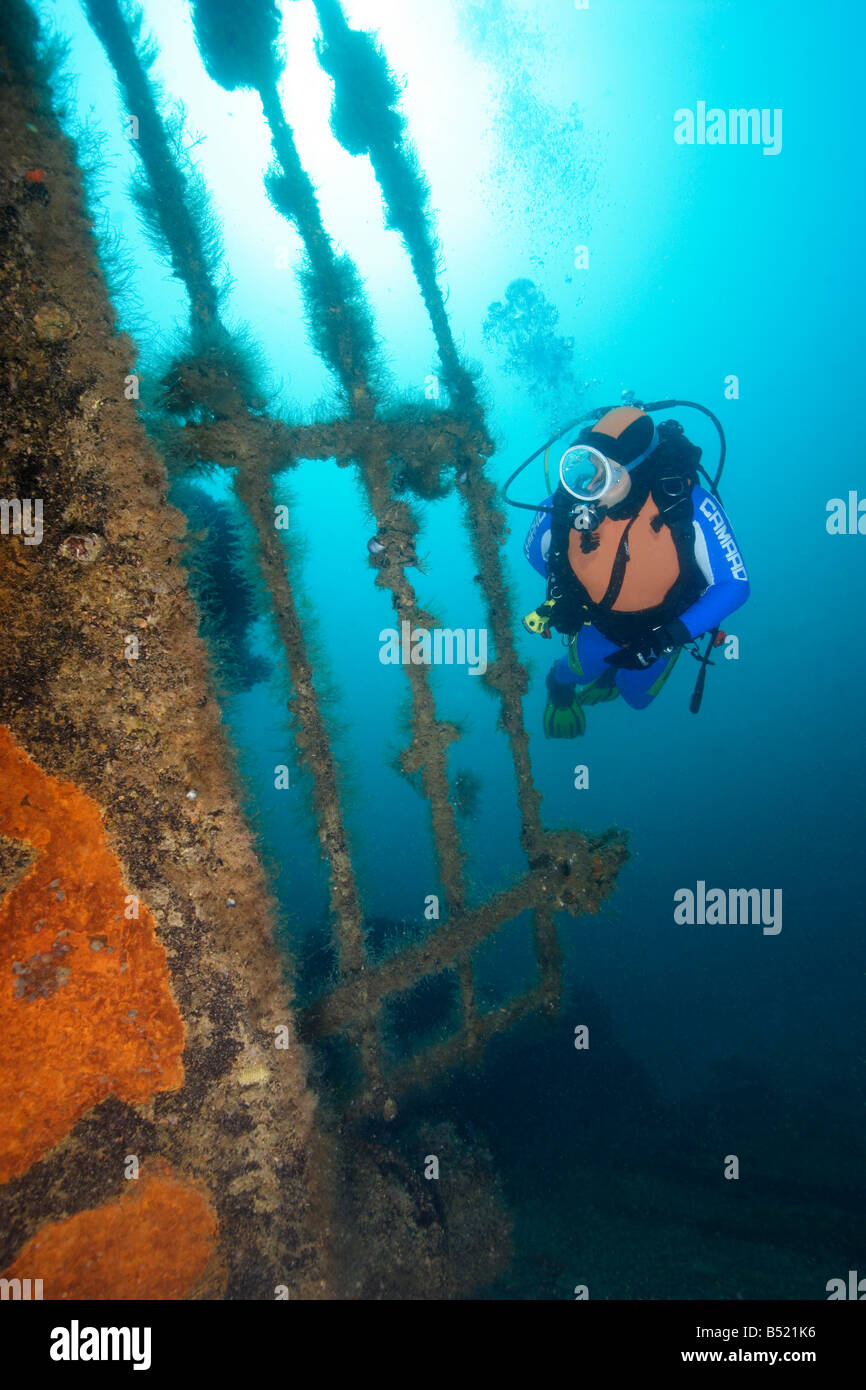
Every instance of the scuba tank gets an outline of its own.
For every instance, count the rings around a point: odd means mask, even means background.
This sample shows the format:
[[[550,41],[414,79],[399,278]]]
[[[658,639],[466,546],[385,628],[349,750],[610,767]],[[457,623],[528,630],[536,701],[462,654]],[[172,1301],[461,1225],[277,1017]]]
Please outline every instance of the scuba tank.
[[[560,630],[576,630],[590,619],[587,604],[576,604],[572,595],[564,595],[555,577],[564,562],[562,547],[567,547],[569,531],[573,529],[582,533],[582,544],[592,546],[592,533],[601,518],[592,502],[572,494],[561,477],[553,497],[553,505],[520,501],[509,496],[509,489],[526,468],[543,454],[546,484],[551,492],[548,462],[550,450],[557,441],[578,428],[592,425],[616,407],[604,406],[571,420],[537,449],[510,475],[503,488],[504,499],[508,505],[537,513],[548,513],[551,518],[551,545],[548,562],[550,576],[546,601],[524,618],[524,627],[533,634],[549,638],[551,625]],[[701,451],[685,439],[677,421],[664,422],[659,428],[660,443],[666,442],[662,432],[667,427],[682,436],[685,470],[703,478],[713,496],[721,503],[719,487],[726,459],[726,438],[720,421],[711,410],[697,402],[673,399],[642,403],[629,393],[625,402],[649,414],[677,408],[688,408],[700,412],[711,420],[719,435],[720,451],[715,471],[711,476],[701,464]],[[719,627],[708,634],[703,653],[697,646],[689,649],[701,667],[690,703],[691,712],[697,713],[701,706],[711,653],[725,638]],[[666,522],[686,495],[683,482],[676,479],[662,479],[661,484],[671,483],[670,491],[659,496],[653,490],[653,498]],[[672,485],[679,481],[679,493]]]

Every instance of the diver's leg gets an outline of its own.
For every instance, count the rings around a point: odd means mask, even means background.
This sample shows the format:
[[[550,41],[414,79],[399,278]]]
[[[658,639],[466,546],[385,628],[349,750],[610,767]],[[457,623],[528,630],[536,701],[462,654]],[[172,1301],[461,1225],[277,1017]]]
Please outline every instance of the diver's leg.
[[[616,685],[626,701],[633,709],[645,709],[659,692],[667,680],[679,656],[679,648],[668,656],[661,658],[646,669],[635,670],[622,668],[616,673]]]
[[[609,655],[618,650],[617,645],[605,638],[594,626],[586,625],[569,641],[568,656],[560,659],[556,666],[556,678],[561,683],[588,685],[611,670],[605,658]]]
[[[616,650],[616,646],[591,627],[585,627],[569,640],[569,656],[563,656],[553,665],[547,677],[548,696],[544,714],[544,728],[547,738],[576,738],[585,731],[586,721],[581,702],[587,699],[599,677],[612,676],[612,669],[604,660],[605,656]]]

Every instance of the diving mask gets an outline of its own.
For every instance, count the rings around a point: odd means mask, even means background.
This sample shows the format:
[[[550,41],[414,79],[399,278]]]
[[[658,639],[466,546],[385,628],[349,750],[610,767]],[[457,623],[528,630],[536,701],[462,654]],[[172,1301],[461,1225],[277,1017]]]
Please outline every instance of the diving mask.
[[[608,458],[597,449],[589,445],[577,444],[570,447],[562,456],[559,469],[560,481],[567,492],[580,502],[598,504],[625,478],[628,469]]]

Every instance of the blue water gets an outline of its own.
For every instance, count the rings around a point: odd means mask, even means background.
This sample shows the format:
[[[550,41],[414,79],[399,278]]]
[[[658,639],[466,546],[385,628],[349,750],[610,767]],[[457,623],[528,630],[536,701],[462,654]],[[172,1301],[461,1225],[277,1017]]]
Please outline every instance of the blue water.
[[[864,1259],[862,1183],[864,1067],[862,624],[864,536],[827,534],[827,502],[866,487],[862,461],[863,188],[856,62],[865,27],[858,7],[836,0],[820,8],[743,0],[591,0],[587,9],[535,0],[346,1],[348,22],[377,32],[393,69],[406,79],[402,108],[433,194],[452,328],[462,357],[478,364],[495,448],[488,474],[500,483],[555,425],[633,390],[643,401],[672,396],[703,402],[721,417],[729,445],[722,495],[751,575],[752,599],[724,625],[739,639],[739,659],[716,662],[698,718],[688,711],[697,666],[684,656],[656,703],[640,714],[616,703],[591,709],[581,744],[546,742],[542,736],[543,676],[558,647],[519,632],[519,653],[533,675],[524,710],[545,825],[629,831],[631,857],[599,916],[559,921],[567,1001],[557,1023],[520,1030],[492,1050],[486,1087],[464,1077],[411,1103],[478,1122],[498,1159],[519,1218],[515,1273],[491,1293],[563,1297],[583,1274],[601,1297],[823,1297],[826,1280]],[[335,691],[328,715],[345,781],[346,809],[367,916],[417,923],[438,883],[425,804],[391,765],[407,739],[405,674],[379,661],[379,632],[394,620],[387,595],[373,587],[366,543],[374,531],[352,471],[311,459],[281,479],[304,553],[294,562],[322,677]],[[160,45],[154,68],[168,102],[184,102],[191,151],[220,221],[231,282],[225,319],[249,325],[285,418],[328,418],[333,382],[305,337],[297,278],[298,238],[265,197],[270,141],[256,94],[224,91],[203,72],[186,6],[146,0],[143,21]],[[400,238],[387,230],[369,161],[350,157],[329,134],[330,81],[314,59],[315,7],[300,0],[283,6],[287,64],[281,97],[330,234],[362,274],[394,390],[422,400],[437,369],[435,345]],[[308,814],[309,782],[285,726],[286,674],[265,600],[250,640],[275,663],[271,681],[226,697],[225,712],[282,908],[284,946],[294,954],[327,926],[327,888]],[[142,233],[127,188],[136,161],[105,55],[73,0],[36,7],[72,41],[65,118],[73,131],[88,122],[105,137],[92,196],[102,236],[111,228],[134,272],[117,311],[139,347],[143,377],[170,348],[186,317],[184,292]],[[668,1183],[684,1164],[697,1184],[689,1230],[720,1221],[723,1155],[741,1155],[740,1189],[760,1170],[761,1260],[744,1235],[723,1251],[684,1241],[667,1276],[647,1273],[655,1240],[628,1205],[595,1219],[620,1251],[632,1241],[646,1258],[606,1262],[590,1243],[570,1265],[553,1234],[565,1208],[612,1164],[656,1193],[662,1230]],[[477,814],[464,827],[474,903],[524,871],[511,763],[493,699],[461,668],[433,671],[438,714],[461,725],[451,771],[472,771],[481,783]],[[457,497],[414,505],[423,519],[418,600],[448,627],[482,628],[485,613]],[[544,352],[509,370],[504,345],[483,332],[489,307],[527,278],[559,316],[552,331],[569,359],[557,376]],[[782,889],[783,931],[674,923],[673,894],[697,884]],[[676,144],[673,112],[697,105],[781,109],[783,149]],[[481,997],[491,1003],[528,971],[526,924],[514,924],[478,964]],[[542,585],[521,554],[528,513],[511,513],[505,556],[517,618],[543,599]],[[708,422],[684,412],[680,419],[712,463],[718,443]],[[790,1211],[799,1199],[810,1209],[810,1231],[796,1233]],[[522,477],[523,497],[545,495],[539,468]],[[586,1060],[570,1043],[578,1023],[592,1029]],[[291,766],[290,790],[273,789],[273,766]],[[574,790],[575,764],[589,767],[589,789]],[[841,1204],[850,1242],[833,1244]],[[230,496],[231,478],[207,485]]]

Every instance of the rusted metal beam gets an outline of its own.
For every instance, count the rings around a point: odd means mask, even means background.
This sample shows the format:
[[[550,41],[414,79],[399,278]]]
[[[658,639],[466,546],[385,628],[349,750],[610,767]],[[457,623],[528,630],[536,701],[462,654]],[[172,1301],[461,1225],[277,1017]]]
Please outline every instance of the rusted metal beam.
[[[383,1081],[389,1097],[395,1099],[411,1090],[429,1083],[432,1078],[441,1076],[447,1071],[478,1060],[493,1037],[505,1032],[521,1019],[538,1010],[547,1008],[547,998],[543,985],[537,984],[521,995],[516,996],[500,1007],[480,1015],[474,1029],[475,1036],[472,1052],[467,1056],[463,1032],[459,1031],[421,1051],[389,1072]],[[352,1113],[359,1116],[367,1112],[363,1097],[359,1097],[352,1106]]]
[[[543,862],[510,887],[494,895],[478,907],[454,915],[421,942],[374,967],[368,967],[345,981],[301,1013],[302,1028],[307,1036],[325,1036],[342,1030],[366,1013],[377,1013],[386,995],[408,989],[421,978],[448,968],[501,926],[531,908],[547,909],[550,917],[542,920],[537,939],[544,948],[539,967],[549,980],[558,967],[552,912],[563,908],[573,915],[596,912],[605,893],[605,884],[626,855],[623,841],[614,839],[594,840],[572,832],[552,832],[543,837],[547,852],[542,856]]]
[[[162,432],[169,450],[197,461],[231,467],[241,465],[251,451],[257,459],[266,458],[269,471],[276,473],[306,460],[334,459],[343,467],[355,461],[372,441],[391,458],[399,458],[411,483],[412,463],[419,454],[445,467],[455,465],[473,428],[471,422],[453,410],[426,411],[407,401],[403,407],[392,408],[386,416],[364,417],[347,416],[306,424],[295,424],[275,416],[249,413],[239,421],[229,418],[175,426]]]

